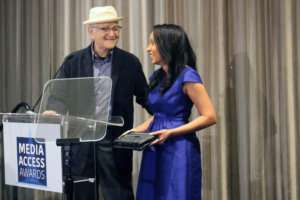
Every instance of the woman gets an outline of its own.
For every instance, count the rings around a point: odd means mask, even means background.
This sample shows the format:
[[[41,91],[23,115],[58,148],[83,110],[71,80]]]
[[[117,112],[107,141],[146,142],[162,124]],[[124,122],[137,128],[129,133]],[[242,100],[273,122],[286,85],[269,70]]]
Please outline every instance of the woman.
[[[197,200],[201,199],[201,178],[202,174],[201,169],[200,145],[195,132],[216,123],[216,113],[209,97],[196,70],[196,57],[185,32],[180,26],[169,24],[155,25],[153,31],[150,36],[150,43],[147,49],[153,64],[157,64],[162,66],[150,78],[148,100],[154,115],[138,127],[134,128],[133,131],[140,132],[148,131],[153,135],[157,135],[158,139],[151,143],[151,147],[144,150],[141,166],[137,192],[137,200]],[[200,116],[190,122],[188,121],[194,103]]]

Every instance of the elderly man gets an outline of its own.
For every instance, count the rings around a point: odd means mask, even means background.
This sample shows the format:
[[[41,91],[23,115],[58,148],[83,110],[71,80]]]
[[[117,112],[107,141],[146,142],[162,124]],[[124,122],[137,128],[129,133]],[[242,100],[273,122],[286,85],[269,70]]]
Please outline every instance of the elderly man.
[[[117,23],[124,18],[118,16],[114,8],[110,6],[104,7],[95,7],[90,10],[89,19],[83,23],[89,25],[87,27],[89,35],[93,41],[87,48],[75,52],[66,57],[58,77],[61,78],[107,76],[112,79],[112,93],[111,110],[110,112],[112,116],[122,116],[124,120],[124,126],[120,128],[108,128],[106,136],[103,140],[93,143],[82,143],[77,147],[75,146],[72,170],[73,175],[77,176],[92,177],[94,174],[94,150],[95,152],[97,189],[99,184],[104,198],[108,200],[129,200],[134,199],[131,182],[132,164],[132,151],[128,150],[112,148],[112,141],[125,131],[132,128],[133,124],[133,96],[136,96],[136,102],[146,108],[150,112],[146,104],[145,92],[147,87],[147,83],[140,63],[137,57],[127,52],[116,47],[119,38],[121,26]],[[76,199],[93,199],[97,198],[94,193],[95,189],[90,183],[75,184],[75,195]],[[53,111],[47,111],[48,114]]]

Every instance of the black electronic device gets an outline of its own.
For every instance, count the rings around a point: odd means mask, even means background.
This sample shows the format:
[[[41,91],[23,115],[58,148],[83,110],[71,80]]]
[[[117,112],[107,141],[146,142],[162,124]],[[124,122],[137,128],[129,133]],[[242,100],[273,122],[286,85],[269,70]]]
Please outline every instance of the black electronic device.
[[[121,148],[135,150],[141,151],[148,147],[150,143],[152,143],[157,137],[158,136],[153,136],[146,132],[133,132],[134,131],[127,133],[127,134],[120,137],[115,140],[114,139],[113,146],[115,148]]]

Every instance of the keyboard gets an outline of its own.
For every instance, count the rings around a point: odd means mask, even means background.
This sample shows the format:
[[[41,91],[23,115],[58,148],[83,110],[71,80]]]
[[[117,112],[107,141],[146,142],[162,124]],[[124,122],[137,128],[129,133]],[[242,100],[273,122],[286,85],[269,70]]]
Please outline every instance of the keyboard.
[[[114,140],[113,145],[114,148],[121,148],[135,150],[141,151],[148,147],[150,143],[154,141],[157,137],[158,136],[150,136],[149,133],[142,132],[129,132],[129,133],[121,137]]]

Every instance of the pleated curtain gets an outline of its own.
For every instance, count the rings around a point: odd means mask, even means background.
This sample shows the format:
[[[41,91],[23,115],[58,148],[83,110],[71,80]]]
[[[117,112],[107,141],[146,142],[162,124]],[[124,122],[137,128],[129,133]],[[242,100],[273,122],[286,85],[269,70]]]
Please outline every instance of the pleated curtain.
[[[158,66],[153,66],[146,50],[153,24],[172,23],[180,25],[184,28],[197,55],[197,68],[216,109],[218,120],[218,124],[196,133],[201,143],[203,177],[202,196],[204,200],[300,200],[300,80],[300,0],[84,0],[0,0],[0,112],[10,112],[18,102],[26,102],[33,106],[41,95],[43,86],[56,73],[66,55],[89,45],[91,41],[87,33],[87,27],[81,23],[88,18],[89,9],[95,6],[113,5],[120,16],[126,17],[120,24],[122,28],[118,46],[136,55],[141,61],[145,75],[149,77]],[[13,188],[5,185],[4,179],[3,146],[3,134],[0,133],[0,156],[0,199],[7,200],[13,199]],[[61,199],[61,194],[18,188],[18,199]],[[134,151],[133,166],[133,185],[136,190],[140,162],[142,154]],[[139,105],[135,105],[134,124],[138,125],[150,116]],[[193,109],[191,120],[197,116],[197,110]]]

